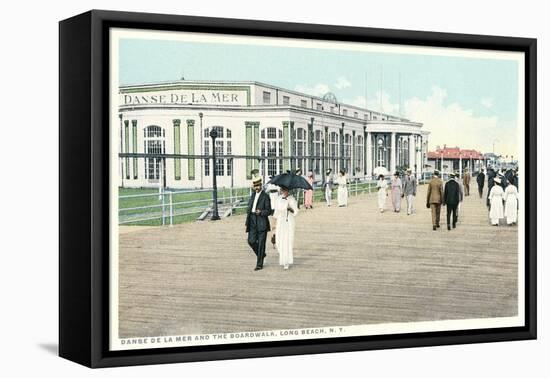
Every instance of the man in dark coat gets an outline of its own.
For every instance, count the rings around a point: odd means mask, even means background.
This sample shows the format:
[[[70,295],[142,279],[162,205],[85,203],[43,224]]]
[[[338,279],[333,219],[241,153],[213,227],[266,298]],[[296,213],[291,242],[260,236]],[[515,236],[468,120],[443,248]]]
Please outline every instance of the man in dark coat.
[[[504,169],[501,169],[497,176],[498,177],[501,179],[501,184],[500,184],[502,187],[504,191],[505,189],[508,184],[508,180],[505,174],[505,173]]]
[[[478,189],[480,199],[481,198],[482,198],[484,183],[485,185],[485,174],[482,172],[484,171],[480,171],[476,178]]]
[[[458,215],[457,211],[458,205],[460,201],[460,187],[457,181],[453,179],[456,175],[452,174],[450,176],[451,179],[446,182],[444,190],[443,199],[443,206],[447,206],[447,213],[446,211],[447,219],[447,229],[451,231],[451,213],[452,215],[452,228],[456,228],[457,219]]]
[[[428,185],[427,193],[426,208],[431,209],[432,219],[432,225],[434,231],[440,227],[440,214],[441,206],[443,198],[443,183],[439,176],[439,171],[435,170],[432,178]]]
[[[471,176],[468,169],[465,169],[463,175],[463,176],[464,195],[469,197],[470,189],[470,184]]]
[[[256,255],[257,259],[255,270],[261,270],[263,267],[263,262],[266,255],[265,253],[267,234],[271,229],[268,217],[273,214],[269,195],[262,190],[262,180],[260,176],[253,179],[253,185],[254,191],[249,200],[247,209],[246,226],[246,231],[248,234],[248,243]]]

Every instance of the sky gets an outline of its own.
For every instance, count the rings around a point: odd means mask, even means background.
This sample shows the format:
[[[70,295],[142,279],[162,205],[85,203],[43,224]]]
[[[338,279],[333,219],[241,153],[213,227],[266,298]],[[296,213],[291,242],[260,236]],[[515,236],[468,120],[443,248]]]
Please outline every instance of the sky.
[[[518,81],[517,62],[513,60],[352,51],[315,48],[135,39],[120,39],[119,78],[122,85],[178,80],[183,77],[188,80],[214,80],[258,81],[319,96],[332,91],[340,102],[364,107],[366,98],[369,109],[402,116],[424,124],[423,128],[430,132],[430,151],[438,145],[457,146],[464,149],[476,149],[484,152],[493,152],[506,156],[517,156],[519,147],[517,125],[518,99]]]

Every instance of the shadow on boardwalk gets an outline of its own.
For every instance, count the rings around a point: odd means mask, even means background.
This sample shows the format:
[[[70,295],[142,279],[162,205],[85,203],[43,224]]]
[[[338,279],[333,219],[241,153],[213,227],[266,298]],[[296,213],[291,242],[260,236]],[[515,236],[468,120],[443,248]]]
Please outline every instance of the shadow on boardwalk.
[[[295,264],[286,272],[278,264],[277,253],[268,242],[265,270],[254,272],[255,257],[246,243],[244,216],[235,216],[216,222],[188,223],[172,227],[120,228],[119,333],[121,338],[160,335],[227,332],[384,323],[513,316],[517,315],[517,227],[490,227],[484,201],[475,194],[465,198],[457,230],[447,231],[444,219],[446,209],[442,208],[442,228],[432,232],[430,211],[425,208],[425,186],[421,186],[415,201],[416,213],[409,216],[389,210],[389,196],[385,213],[379,213],[374,193],[350,198],[348,208],[330,207],[318,202],[313,210],[301,210],[297,218]]]

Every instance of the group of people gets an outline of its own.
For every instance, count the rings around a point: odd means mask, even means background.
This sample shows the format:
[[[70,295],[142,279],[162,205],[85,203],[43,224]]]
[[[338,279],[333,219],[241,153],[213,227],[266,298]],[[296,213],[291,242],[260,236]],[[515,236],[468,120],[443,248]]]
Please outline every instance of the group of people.
[[[487,205],[489,209],[489,218],[492,225],[497,226],[500,224],[501,220],[505,218],[508,225],[514,225],[517,223],[518,209],[517,170],[510,170],[497,172],[489,167],[487,175],[482,170],[476,178],[480,200],[483,196],[483,190],[487,176],[488,187],[487,198]],[[471,175],[466,169],[461,182],[460,177],[459,173],[450,173],[448,181],[444,184],[437,169],[428,185],[426,207],[431,209],[432,217],[432,226],[434,231],[440,227],[440,216],[441,206],[447,206],[447,229],[450,230],[456,228],[460,206],[464,196],[469,196]]]
[[[334,186],[337,185],[337,201],[339,207],[348,207],[348,181],[345,170],[340,170],[336,179],[334,179],[332,174],[332,170],[330,167],[325,173],[325,179],[323,183],[326,203],[329,208],[332,203],[332,195]]]
[[[256,263],[255,270],[262,270],[266,254],[266,244],[268,232],[272,231],[268,216],[273,216],[276,220],[276,225],[271,241],[276,248],[279,256],[279,263],[286,271],[293,263],[293,252],[295,225],[295,219],[299,210],[300,198],[303,192],[303,203],[305,209],[312,209],[314,193],[313,189],[304,190],[300,189],[292,189],[268,183],[263,187],[261,175],[254,175],[253,182],[253,192],[248,202],[245,226],[248,234],[248,243],[256,256]],[[324,184],[325,198],[327,202],[327,206],[331,206],[333,185],[337,185],[338,206],[346,207],[348,203],[348,197],[347,178],[344,170],[340,171],[337,178],[333,180],[331,168],[326,173]],[[314,184],[314,174],[310,171],[305,178],[312,188]],[[299,167],[293,174],[302,175]]]
[[[447,207],[446,219],[448,231],[457,227],[459,211],[459,206],[464,197],[464,183],[460,183],[458,174],[452,173],[449,176],[449,180],[444,184],[440,177],[440,173],[436,169],[427,187],[427,194],[426,207],[431,210],[432,222],[432,227],[434,231],[440,228],[440,215],[442,205]],[[468,186],[468,195],[469,193],[469,184]]]
[[[413,202],[415,195],[416,197],[417,179],[412,173],[412,169],[407,169],[403,179],[400,178],[399,172],[396,172],[390,181],[389,187],[385,177],[381,173],[378,177],[377,186],[377,191],[378,207],[381,213],[384,212],[385,208],[386,197],[388,197],[388,190],[391,194],[391,201],[394,212],[400,212],[401,208],[401,199],[406,197],[407,205],[407,216],[415,212]]]
[[[489,167],[487,174],[488,190],[487,201],[487,205],[489,209],[489,218],[493,226],[499,226],[502,219],[506,218],[506,224],[511,225],[517,224],[518,212],[518,186],[519,182],[517,169],[504,171],[502,169],[498,172]]]
[[[289,188],[276,186],[268,183],[264,190],[261,176],[256,176],[253,180],[253,192],[248,202],[246,222],[246,230],[249,244],[256,256],[256,270],[261,270],[266,256],[266,247],[267,233],[271,231],[269,216],[276,218],[276,231],[271,239],[279,255],[279,263],[286,271],[293,262],[293,251],[296,216],[299,210],[299,200],[300,190],[289,190]],[[488,189],[487,200],[491,225],[498,226],[504,217],[508,225],[516,225],[518,214],[518,182],[517,171],[497,172],[489,168],[487,174],[480,172],[476,178],[480,198],[483,198],[483,190],[487,176]],[[448,180],[444,183],[436,169],[427,187],[426,207],[431,210],[433,231],[440,227],[441,206],[447,206],[446,221],[448,231],[456,228],[460,211],[460,205],[465,196],[469,196],[471,175],[466,169],[461,180],[459,173],[451,173]],[[397,171],[388,184],[383,174],[379,175],[377,183],[377,196],[379,211],[384,213],[386,199],[390,194],[393,212],[401,212],[401,199],[406,198],[408,215],[415,213],[414,200],[417,193],[417,179],[412,173],[411,169],[407,169],[402,179]],[[344,170],[340,171],[336,181],[332,177],[332,169],[325,171],[324,190],[327,206],[331,206],[333,186],[338,184],[338,206],[347,206],[348,199],[347,178]],[[306,209],[313,209],[313,189],[304,190],[304,205]],[[309,172],[306,179],[313,188],[314,178],[313,173]]]

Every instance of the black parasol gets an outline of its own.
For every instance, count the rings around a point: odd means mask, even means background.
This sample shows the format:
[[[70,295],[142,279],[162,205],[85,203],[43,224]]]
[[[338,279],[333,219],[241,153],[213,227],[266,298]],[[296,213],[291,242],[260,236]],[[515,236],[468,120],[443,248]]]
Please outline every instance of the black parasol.
[[[285,187],[289,189],[294,189],[298,188],[306,190],[313,190],[312,186],[310,185],[304,177],[295,174],[290,172],[288,172],[276,176],[272,178],[269,182],[270,183],[281,187]]]

